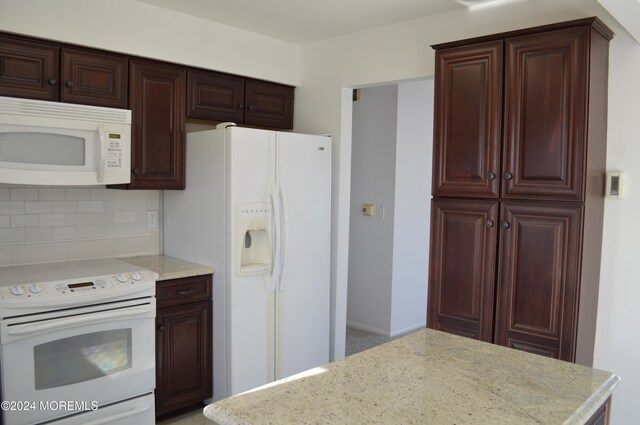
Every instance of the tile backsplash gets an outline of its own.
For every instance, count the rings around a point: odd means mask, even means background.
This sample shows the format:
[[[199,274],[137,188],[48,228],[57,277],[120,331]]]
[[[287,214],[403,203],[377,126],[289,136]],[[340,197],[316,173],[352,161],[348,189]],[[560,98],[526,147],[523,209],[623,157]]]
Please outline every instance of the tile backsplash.
[[[152,255],[161,253],[161,204],[161,192],[152,190],[134,191],[107,189],[103,186],[64,186],[21,186],[0,184],[0,265],[24,264],[89,258],[122,257],[137,255]],[[148,228],[147,219],[149,211],[158,213],[157,228]]]

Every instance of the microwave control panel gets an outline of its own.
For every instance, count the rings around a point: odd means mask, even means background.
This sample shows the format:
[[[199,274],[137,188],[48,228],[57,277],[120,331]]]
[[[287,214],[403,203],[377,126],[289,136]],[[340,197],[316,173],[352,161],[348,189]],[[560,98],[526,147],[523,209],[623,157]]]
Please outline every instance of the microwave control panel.
[[[122,168],[124,164],[123,163],[124,145],[123,141],[122,134],[113,132],[109,132],[107,135],[107,149],[106,168]]]

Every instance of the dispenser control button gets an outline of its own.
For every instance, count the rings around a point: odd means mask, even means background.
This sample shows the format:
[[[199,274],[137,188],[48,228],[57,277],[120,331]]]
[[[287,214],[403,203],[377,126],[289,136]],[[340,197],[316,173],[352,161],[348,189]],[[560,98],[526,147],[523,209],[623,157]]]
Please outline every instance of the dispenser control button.
[[[127,282],[128,279],[127,278],[124,273],[121,273],[116,276],[117,281],[122,283]]]
[[[142,279],[142,277],[140,273],[138,272],[133,272],[131,275],[132,279],[136,281],[138,281]]]
[[[23,293],[25,292],[23,287],[18,285],[11,288],[11,293],[17,296],[25,294]]]
[[[31,285],[30,284],[29,291],[33,293],[39,293],[43,291],[44,289],[43,287],[36,283],[35,283]]]

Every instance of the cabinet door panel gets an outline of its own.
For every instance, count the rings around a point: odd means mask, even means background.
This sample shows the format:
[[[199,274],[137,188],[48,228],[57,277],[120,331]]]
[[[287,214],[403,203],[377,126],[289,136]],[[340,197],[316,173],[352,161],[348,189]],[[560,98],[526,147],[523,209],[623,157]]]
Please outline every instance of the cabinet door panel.
[[[190,69],[188,73],[187,104],[187,116],[220,121],[230,121],[240,123],[244,121],[244,78],[215,72]]]
[[[588,62],[587,45],[589,28],[576,28],[507,40],[505,56],[505,114],[504,173],[503,196],[510,198],[525,197],[529,198],[581,200],[583,195],[583,172],[585,155],[586,93]]]
[[[62,49],[61,94],[61,101],[65,102],[117,108],[127,108],[128,102],[128,59],[120,56],[72,49]]]
[[[500,156],[502,100],[502,41],[498,41],[460,48],[450,49],[436,52],[436,83],[435,105],[436,115],[434,133],[434,167],[433,194],[439,196],[465,196],[497,198],[499,193],[499,166]]]
[[[185,153],[184,132],[185,110],[186,69],[181,66],[157,62],[133,60],[130,64],[131,79],[130,94],[130,105],[132,112],[132,161],[133,171],[130,189],[183,189],[185,182],[184,170]]]
[[[579,254],[582,205],[554,205],[515,203],[503,203],[501,210],[502,229],[500,239],[500,264],[496,327],[496,343],[570,361],[574,358],[574,329],[577,317],[577,301],[579,293]]]
[[[294,87],[260,81],[254,80],[247,80],[245,88],[246,107],[245,116],[245,123],[247,124],[289,129],[293,128],[293,113]]]
[[[59,93],[58,71],[59,67],[59,48],[51,45],[26,41],[5,37],[0,37],[0,96],[6,96],[28,98],[42,100],[58,101]]]
[[[211,301],[199,302],[161,309],[157,310],[156,355],[156,416],[199,403],[212,396],[211,351],[211,324],[212,316]]]
[[[492,341],[496,254],[498,202],[435,199],[432,203],[428,327],[486,341]]]

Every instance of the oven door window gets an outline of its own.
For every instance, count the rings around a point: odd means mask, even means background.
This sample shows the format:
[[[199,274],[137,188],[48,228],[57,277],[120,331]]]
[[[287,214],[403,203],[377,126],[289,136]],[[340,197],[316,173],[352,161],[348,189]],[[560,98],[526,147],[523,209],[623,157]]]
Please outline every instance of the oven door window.
[[[132,367],[132,342],[131,329],[115,329],[75,336],[37,345],[33,348],[34,354],[35,389],[38,390],[63,386],[87,381],[115,373]]]

